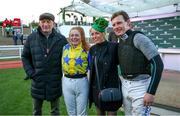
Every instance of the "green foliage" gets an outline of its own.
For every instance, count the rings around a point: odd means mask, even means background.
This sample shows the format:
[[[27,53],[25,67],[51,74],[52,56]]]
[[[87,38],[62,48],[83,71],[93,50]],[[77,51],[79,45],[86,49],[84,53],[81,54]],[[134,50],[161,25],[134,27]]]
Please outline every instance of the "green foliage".
[[[38,22],[33,21],[33,23],[32,21],[30,25],[33,27],[31,28],[37,28],[39,24]]]
[[[2,26],[3,21],[0,21],[0,26]]]
[[[24,70],[21,68],[18,68],[14,69],[1,69],[0,72],[0,115],[32,115],[32,99],[30,93],[31,85],[31,81],[29,80],[27,81],[23,80],[23,79],[25,75]],[[63,97],[61,97],[60,102],[60,113],[63,115],[67,115],[66,108],[64,102]],[[49,102],[44,102],[43,107],[43,115],[50,115],[50,106]],[[94,106],[92,108],[88,110],[88,114],[91,115],[96,115],[96,110]],[[122,115],[123,114],[120,110],[118,113],[118,115]]]

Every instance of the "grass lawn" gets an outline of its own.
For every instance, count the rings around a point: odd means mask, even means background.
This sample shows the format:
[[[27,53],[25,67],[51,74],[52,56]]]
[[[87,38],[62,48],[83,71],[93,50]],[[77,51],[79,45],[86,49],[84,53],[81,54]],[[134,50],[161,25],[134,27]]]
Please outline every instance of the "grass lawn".
[[[25,75],[24,70],[21,68],[18,68],[14,69],[1,69],[0,72],[0,115],[32,115],[32,101],[30,93],[31,81],[27,81],[23,80],[23,79]],[[63,115],[67,115],[67,114],[64,102],[63,97],[61,97],[60,104],[60,113]],[[43,115],[49,115],[50,110],[50,106],[49,102],[45,102],[43,105]],[[96,111],[94,105],[93,108],[89,109],[88,114],[91,115],[96,115]],[[119,110],[118,113],[118,115],[122,115],[124,113]]]
[[[12,58],[14,59],[10,58],[12,59],[0,59],[0,63],[2,61],[18,61],[22,59],[18,58]]]

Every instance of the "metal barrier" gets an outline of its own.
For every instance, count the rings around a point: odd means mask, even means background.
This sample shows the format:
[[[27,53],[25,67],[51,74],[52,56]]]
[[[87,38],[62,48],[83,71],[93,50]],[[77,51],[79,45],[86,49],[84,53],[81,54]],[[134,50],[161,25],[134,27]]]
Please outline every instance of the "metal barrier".
[[[23,47],[23,45],[3,45],[5,46],[0,46],[0,59],[8,59],[17,58],[21,58],[22,51]]]
[[[162,58],[164,65],[164,69],[178,71],[180,71],[180,49],[169,49],[171,48],[167,49],[161,49],[163,48],[159,49],[158,50]]]
[[[158,49],[159,52],[161,56],[164,63],[164,69],[168,69],[178,71],[180,71],[180,49]],[[0,46],[0,59],[6,59],[21,58],[22,51],[23,49],[23,45],[7,45],[3,46]]]

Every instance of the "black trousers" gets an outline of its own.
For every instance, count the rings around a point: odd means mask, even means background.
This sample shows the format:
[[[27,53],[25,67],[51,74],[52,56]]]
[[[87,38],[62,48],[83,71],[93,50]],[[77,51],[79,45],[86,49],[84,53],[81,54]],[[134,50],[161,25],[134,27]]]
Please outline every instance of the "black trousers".
[[[33,115],[36,115],[34,116],[38,115],[42,115],[42,109],[43,101],[45,100],[37,99],[33,98]],[[59,110],[59,98],[56,99],[52,101],[50,101],[51,107],[51,114],[52,116],[55,115],[60,115]]]

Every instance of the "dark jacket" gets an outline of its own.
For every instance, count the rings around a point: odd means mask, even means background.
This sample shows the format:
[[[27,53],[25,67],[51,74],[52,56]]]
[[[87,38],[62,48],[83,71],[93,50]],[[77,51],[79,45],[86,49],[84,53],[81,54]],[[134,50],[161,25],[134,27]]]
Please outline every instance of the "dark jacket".
[[[121,68],[121,72],[123,77],[126,78],[126,75],[132,75],[149,74],[150,76],[151,72],[151,68],[150,63],[143,53],[143,52],[138,49],[134,46],[134,38],[135,34],[139,33],[143,33],[138,31],[133,31],[129,30],[125,33],[129,36],[128,37],[125,41],[121,39],[120,39],[118,47],[118,51],[119,63]],[[133,76],[131,77],[127,77],[130,78],[134,78]]]
[[[59,97],[62,95],[61,86],[62,71],[61,60],[63,47],[66,43],[67,45],[67,39],[66,41],[65,37],[58,33],[53,29],[52,33],[49,35],[48,40],[41,32],[39,27],[38,31],[33,33],[29,35],[24,46],[22,56],[22,60],[24,69],[28,77],[30,77],[32,80],[31,94],[33,98],[41,99],[50,101]]]
[[[95,68],[95,56],[97,59],[97,64],[99,76],[100,81],[101,89],[113,87],[118,87],[118,67],[117,69],[118,61],[118,55],[117,50],[118,52],[117,44],[113,43],[112,43],[105,41],[105,42],[98,44],[95,45],[91,47],[89,52],[90,66],[90,79],[89,102],[90,108],[93,101],[97,105],[98,103],[96,102],[98,102],[96,98],[98,97],[95,97],[94,99],[93,95],[97,95],[99,91],[98,86],[97,78]]]

